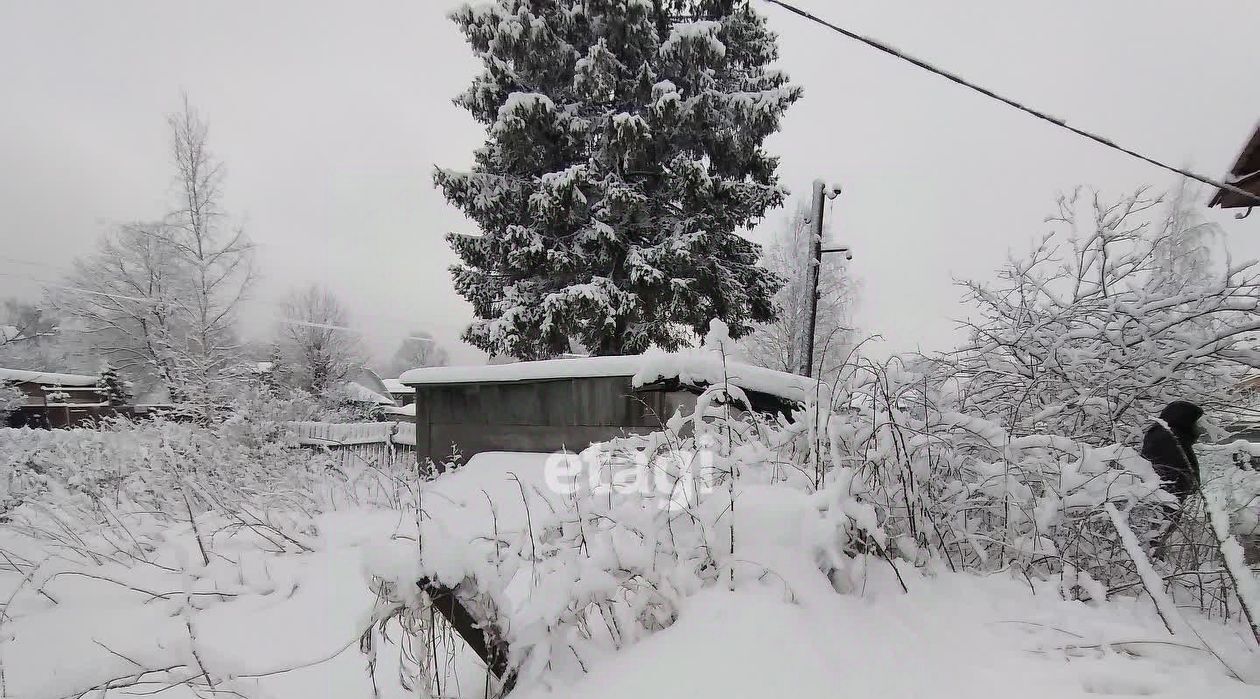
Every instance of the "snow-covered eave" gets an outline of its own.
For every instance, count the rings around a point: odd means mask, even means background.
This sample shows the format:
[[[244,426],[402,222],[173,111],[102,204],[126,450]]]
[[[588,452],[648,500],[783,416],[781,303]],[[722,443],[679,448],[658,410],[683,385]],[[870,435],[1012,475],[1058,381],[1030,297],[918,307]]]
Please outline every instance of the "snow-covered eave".
[[[100,378],[96,376],[62,373],[0,368],[0,382],[31,383],[37,383],[43,385],[66,386],[95,386]]]
[[[398,380],[410,387],[442,385],[536,382],[577,378],[628,377],[636,388],[675,381],[687,386],[702,387],[727,382],[744,390],[763,393],[794,401],[806,401],[814,389],[814,382],[809,378],[724,359],[719,353],[705,350],[681,353],[649,353],[644,355],[588,357],[521,362],[511,364],[451,367],[424,367],[405,372]]]
[[[392,394],[399,393],[407,393],[414,390],[404,384],[398,379],[394,378],[386,378],[381,380],[387,390]]]
[[[378,405],[391,406],[396,405],[395,401],[391,398],[380,394],[362,385],[355,382],[348,382],[343,385],[343,395],[349,402],[369,403]]]

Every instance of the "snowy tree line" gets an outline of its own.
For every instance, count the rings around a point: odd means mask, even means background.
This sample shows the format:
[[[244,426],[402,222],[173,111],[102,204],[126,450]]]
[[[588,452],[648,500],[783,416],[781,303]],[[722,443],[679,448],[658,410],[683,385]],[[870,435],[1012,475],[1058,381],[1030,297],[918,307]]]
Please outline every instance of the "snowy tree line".
[[[393,374],[415,366],[445,364],[446,352],[426,333],[417,330],[401,342],[396,355],[378,364],[364,350],[350,310],[326,287],[318,284],[292,289],[280,303],[271,340],[244,342],[239,331],[239,318],[248,305],[257,275],[254,243],[226,209],[223,193],[224,166],[209,149],[209,125],[185,97],[181,111],[167,118],[175,195],[170,209],[161,219],[121,224],[104,233],[92,251],[74,259],[72,272],[46,288],[44,298],[34,302],[7,300],[0,324],[0,367],[48,371],[100,373],[108,403],[118,406],[134,399],[173,404],[194,417],[210,419],[251,385],[305,392],[324,400],[334,411],[344,382],[371,363]]]

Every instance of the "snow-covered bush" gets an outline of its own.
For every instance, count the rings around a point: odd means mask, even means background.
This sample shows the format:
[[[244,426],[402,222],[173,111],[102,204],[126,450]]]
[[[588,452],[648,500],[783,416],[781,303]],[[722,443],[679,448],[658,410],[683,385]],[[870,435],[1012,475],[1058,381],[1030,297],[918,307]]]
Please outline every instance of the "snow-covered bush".
[[[7,419],[9,413],[23,405],[25,401],[25,395],[20,390],[6,384],[0,384],[0,426],[2,426]]]
[[[864,475],[888,511],[885,526],[901,550],[917,557],[934,556],[956,569],[997,570],[1011,567],[1031,575],[1059,574],[1068,568],[1086,572],[1104,582],[1122,572],[1124,552],[1116,547],[1115,531],[1100,516],[1107,501],[1130,509],[1133,518],[1154,528],[1162,525],[1161,503],[1170,501],[1149,464],[1131,448],[1122,445],[1094,446],[1062,436],[1042,435],[1014,436],[992,422],[939,407],[944,397],[925,378],[895,366],[868,365],[856,370],[852,403],[861,408],[842,418],[836,430],[845,459],[862,462]]]
[[[386,539],[411,497],[412,462],[335,461],[323,450],[295,447],[291,431],[280,424],[286,412],[259,399],[254,413],[243,412],[213,427],[157,419],[141,422],[105,421],[99,430],[0,429],[0,695],[33,699],[90,696],[116,690],[156,693],[168,688],[197,695],[272,696],[255,686],[259,677],[274,677],[323,662],[331,650],[351,646],[372,603],[367,594],[338,595],[323,582],[337,576],[343,589],[361,590],[357,549],[338,550],[327,543],[357,526]],[[370,517],[346,517],[346,513],[388,509],[378,527]]]
[[[182,494],[186,487],[222,489],[259,485],[292,470],[293,462],[306,463],[307,457],[257,464],[247,446],[219,433],[189,424],[158,420],[145,423],[109,422],[99,430],[6,430],[0,444],[0,461],[11,484],[7,496],[22,501],[41,500],[42,487],[20,487],[24,484],[45,484],[60,491],[45,504],[65,509],[91,509],[94,503],[106,502],[119,507],[122,503],[164,513],[185,509]]]
[[[1202,449],[1200,464],[1204,490],[1214,495],[1231,518],[1233,531],[1240,536],[1260,538],[1260,470],[1255,464],[1260,463],[1260,444],[1239,440],[1227,445],[1215,445]]]
[[[352,468],[338,468],[336,459],[324,450],[299,448],[290,419],[311,407],[309,401],[273,401],[264,396],[242,396],[234,415],[212,427],[161,419],[133,422],[121,419],[104,420],[99,429],[48,430],[0,429],[0,499],[6,516],[38,520],[51,512],[89,528],[110,522],[110,511],[141,511],[186,521],[205,512],[239,513],[242,520],[283,530],[295,546],[305,519],[330,507],[333,499],[348,501],[367,496],[358,490],[369,485],[379,502],[398,503],[396,474],[375,473],[380,464],[355,461]],[[404,459],[398,465],[405,472],[408,461]],[[24,503],[34,507],[14,512]]]
[[[1048,220],[1057,225],[1026,256],[1014,257],[999,271],[996,283],[964,281],[968,297],[978,308],[968,344],[934,361],[938,376],[958,383],[958,411],[984,415],[1017,435],[1057,433],[1096,445],[1131,441],[1168,402],[1179,399],[1198,403],[1211,415],[1236,409],[1239,398],[1233,392],[1248,368],[1260,365],[1255,329],[1260,318],[1260,268],[1254,260],[1212,265],[1210,242],[1215,229],[1195,212],[1189,197],[1176,197],[1162,220],[1151,216],[1161,201],[1140,191],[1114,202],[1104,202],[1096,193],[1087,204],[1083,191],[1061,199],[1058,212]]]

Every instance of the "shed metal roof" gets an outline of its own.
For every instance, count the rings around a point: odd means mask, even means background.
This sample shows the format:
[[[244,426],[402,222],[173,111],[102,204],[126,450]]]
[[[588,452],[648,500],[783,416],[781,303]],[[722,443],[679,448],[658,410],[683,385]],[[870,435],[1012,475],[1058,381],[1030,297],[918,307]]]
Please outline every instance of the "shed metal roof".
[[[744,390],[758,392],[798,401],[805,401],[814,391],[814,379],[724,359],[716,351],[700,350],[686,353],[653,353],[642,355],[589,357],[532,361],[495,365],[417,368],[404,373],[399,380],[409,386],[528,382],[590,377],[632,377],[635,385],[649,385],[660,381],[677,380],[681,383],[696,386],[713,385],[725,381]]]

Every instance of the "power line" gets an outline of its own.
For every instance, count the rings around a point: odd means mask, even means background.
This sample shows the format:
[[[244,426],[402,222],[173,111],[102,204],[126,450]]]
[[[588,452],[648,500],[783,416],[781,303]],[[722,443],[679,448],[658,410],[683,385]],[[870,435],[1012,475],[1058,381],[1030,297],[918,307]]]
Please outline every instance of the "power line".
[[[1102,145],[1163,169],[1197,181],[1244,197],[1260,205],[1260,196],[1238,187],[1182,168],[1173,166],[1156,159],[1120,145],[1100,135],[1069,125],[1066,121],[1035,109],[935,66],[924,60],[911,56],[880,41],[840,27],[782,0],[763,0],[831,30],[901,60],[1039,119],[1047,122]]]
[[[364,335],[365,331],[347,326],[325,323],[320,323],[287,318],[280,318],[279,322],[283,324],[294,326],[331,330],[353,334]],[[432,338],[407,335],[402,339],[435,344],[437,342]]]

